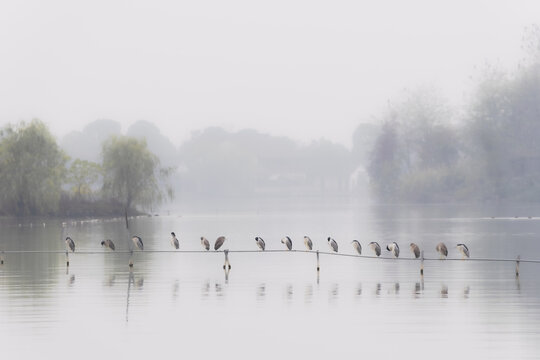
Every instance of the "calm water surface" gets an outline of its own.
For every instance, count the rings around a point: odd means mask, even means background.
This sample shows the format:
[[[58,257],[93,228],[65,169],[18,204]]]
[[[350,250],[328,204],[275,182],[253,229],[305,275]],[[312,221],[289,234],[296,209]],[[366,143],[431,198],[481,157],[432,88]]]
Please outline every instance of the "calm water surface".
[[[514,276],[515,263],[491,263],[468,261],[431,261],[425,263],[425,276],[419,276],[419,262],[328,256],[321,255],[321,272],[317,275],[315,254],[297,253],[230,253],[232,270],[227,274],[223,271],[224,253],[135,253],[133,271],[128,268],[129,254],[107,253],[100,248],[100,241],[108,237],[115,241],[118,250],[129,250],[129,235],[139,234],[148,250],[170,250],[169,232],[176,231],[183,250],[201,250],[199,239],[202,234],[212,241],[219,235],[228,236],[224,247],[233,250],[257,250],[253,237],[262,235],[269,249],[282,249],[281,236],[290,235],[295,249],[303,249],[302,237],[309,234],[318,249],[328,251],[326,236],[335,237],[342,253],[354,254],[349,241],[357,238],[369,255],[368,242],[375,241],[384,244],[395,240],[401,247],[402,257],[412,257],[407,245],[414,240],[425,250],[425,257],[436,257],[435,244],[443,240],[450,249],[450,258],[460,258],[454,245],[463,242],[469,246],[471,257],[516,258],[540,259],[540,208],[522,207],[491,209],[460,207],[402,207],[331,204],[303,206],[290,204],[276,211],[265,207],[242,212],[223,209],[172,212],[167,216],[134,218],[128,233],[122,220],[69,222],[65,228],[57,220],[2,220],[0,250],[64,250],[64,236],[70,236],[77,242],[77,251],[96,251],[96,254],[72,254],[68,270],[63,254],[5,254],[5,265],[0,267],[0,353],[12,359],[42,357],[90,359],[100,356],[140,359],[155,356],[175,356],[193,359],[216,357],[241,359],[306,358],[460,358],[515,359],[540,358],[540,297],[539,264],[522,264],[520,278]]]

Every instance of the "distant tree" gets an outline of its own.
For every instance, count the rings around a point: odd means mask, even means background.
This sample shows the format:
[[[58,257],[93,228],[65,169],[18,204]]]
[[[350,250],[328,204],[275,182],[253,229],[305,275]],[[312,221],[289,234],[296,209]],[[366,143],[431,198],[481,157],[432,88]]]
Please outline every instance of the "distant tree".
[[[164,183],[171,174],[171,168],[160,168],[160,159],[149,151],[145,141],[125,136],[114,136],[103,143],[103,159],[104,183],[103,188],[104,192],[121,203],[125,211],[126,228],[128,225],[128,210],[138,206],[144,209],[149,209],[153,206],[160,204],[166,197],[173,198],[172,189]]]
[[[380,134],[375,142],[374,147],[372,151],[368,169],[372,187],[378,197],[384,200],[393,200],[397,193],[402,167],[400,163],[400,147],[396,124],[391,122],[386,122],[383,126]]]
[[[89,161],[77,159],[72,162],[72,163],[69,169],[69,181],[73,186],[72,191],[78,199],[84,197],[91,195],[92,191],[92,187],[99,179],[102,175],[102,169],[99,164]]]
[[[45,124],[38,120],[34,120],[28,124],[23,122],[15,126],[10,125],[1,130],[0,135],[0,188],[1,204],[4,212],[20,216],[50,214],[57,210],[61,192],[61,187],[64,179],[67,157],[58,146],[55,139],[50,133]]]

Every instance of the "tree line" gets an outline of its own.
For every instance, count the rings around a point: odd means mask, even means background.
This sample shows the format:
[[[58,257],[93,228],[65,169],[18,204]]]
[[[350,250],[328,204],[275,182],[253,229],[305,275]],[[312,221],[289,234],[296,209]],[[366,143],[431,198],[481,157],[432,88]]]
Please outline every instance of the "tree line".
[[[123,136],[112,136],[102,144],[102,159],[101,163],[78,159],[71,159],[59,146],[44,123],[38,120],[34,120],[28,123],[22,122],[16,125],[9,125],[0,130],[0,212],[4,215],[17,216],[40,215],[65,215],[69,216],[90,215],[126,215],[130,211],[136,211],[137,207],[145,209],[158,204],[166,197],[173,196],[166,182],[170,169],[161,167],[159,158],[150,152],[144,140]]]

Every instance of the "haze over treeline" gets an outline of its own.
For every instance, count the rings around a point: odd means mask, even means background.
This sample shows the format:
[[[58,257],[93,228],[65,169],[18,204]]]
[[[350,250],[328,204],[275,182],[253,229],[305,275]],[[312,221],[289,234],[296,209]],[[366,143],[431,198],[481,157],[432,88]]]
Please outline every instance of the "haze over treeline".
[[[407,92],[401,99],[390,102],[387,110],[378,116],[378,125],[361,123],[352,135],[352,149],[324,139],[302,145],[287,137],[269,135],[252,129],[230,132],[218,127],[210,127],[195,131],[187,141],[173,144],[174,134],[163,135],[157,126],[147,121],[137,121],[122,134],[121,124],[113,120],[97,120],[57,141],[40,120],[5,127],[0,134],[0,168],[1,212],[6,215],[35,215],[39,214],[90,215],[119,213],[157,206],[167,197],[182,202],[221,199],[252,199],[260,197],[315,197],[326,196],[353,197],[371,193],[376,201],[401,202],[536,201],[540,200],[540,60],[540,29],[532,26],[523,38],[527,56],[513,72],[502,72],[488,65],[476,81],[476,89],[463,109],[453,109],[430,87]],[[135,177],[125,175],[134,169],[138,169]],[[142,184],[134,184],[133,179],[143,179]],[[145,168],[136,168],[143,163],[145,158]]]

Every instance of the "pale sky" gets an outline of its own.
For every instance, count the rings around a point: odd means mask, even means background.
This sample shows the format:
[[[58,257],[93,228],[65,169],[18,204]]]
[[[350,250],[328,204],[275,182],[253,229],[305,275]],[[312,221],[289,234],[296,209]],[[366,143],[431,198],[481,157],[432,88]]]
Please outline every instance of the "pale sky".
[[[191,131],[214,125],[236,130],[248,127],[305,141],[323,137],[349,145],[351,134],[359,122],[373,121],[381,113],[389,99],[395,99],[405,89],[428,85],[437,87],[452,103],[460,103],[471,84],[470,76],[487,62],[506,68],[513,68],[522,56],[520,49],[524,27],[539,21],[540,1],[301,1],[297,0],[247,1],[141,1],[5,0],[0,3],[0,125],[36,117],[45,121],[56,135],[61,136],[96,119],[111,119],[121,122],[125,128],[137,120],[153,121],[176,145],[188,138]]]

